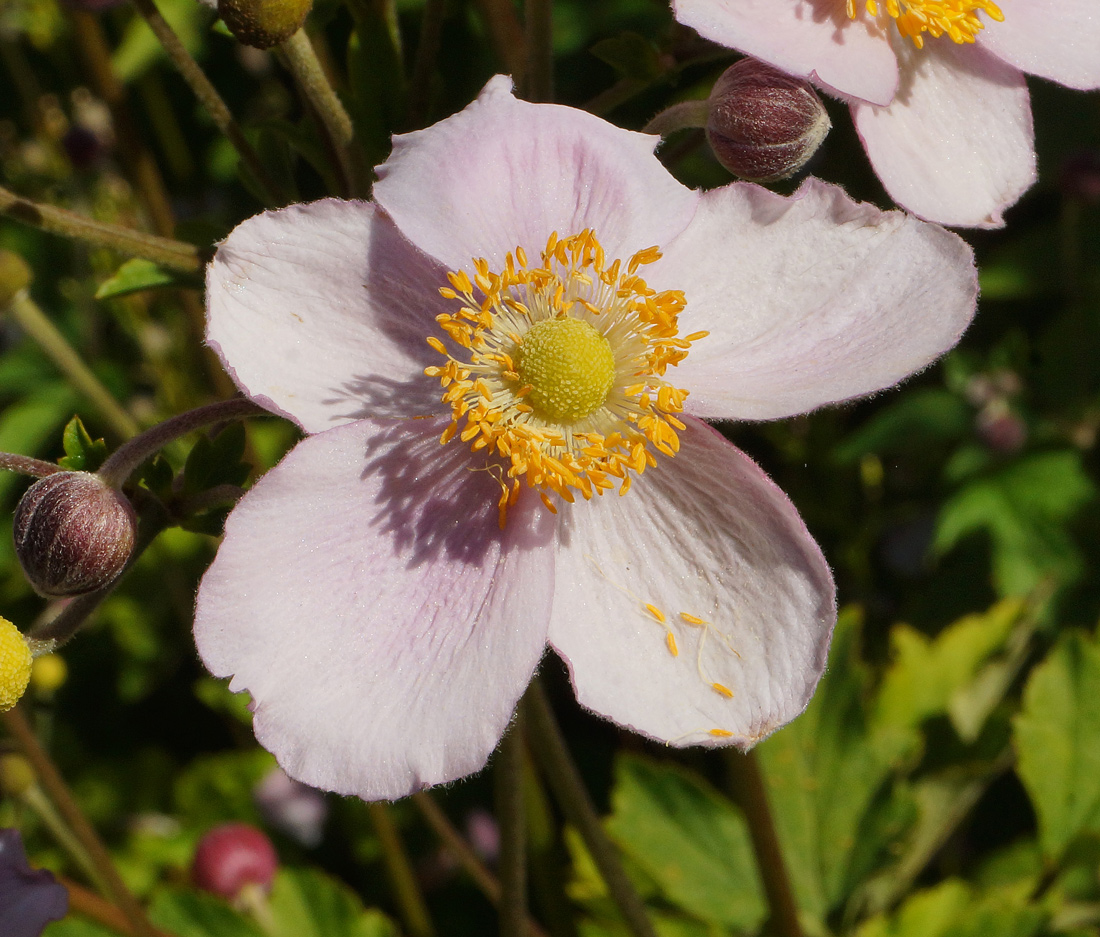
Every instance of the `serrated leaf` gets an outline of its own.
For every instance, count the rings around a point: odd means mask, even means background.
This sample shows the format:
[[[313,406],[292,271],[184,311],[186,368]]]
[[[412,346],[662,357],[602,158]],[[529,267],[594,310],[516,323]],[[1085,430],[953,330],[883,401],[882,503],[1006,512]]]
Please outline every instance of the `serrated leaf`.
[[[149,490],[163,500],[167,500],[172,495],[172,485],[174,477],[174,471],[171,465],[163,455],[157,454],[142,467],[141,480]]]
[[[139,258],[125,261],[112,276],[100,284],[95,293],[95,298],[100,300],[124,296],[141,291],[179,285],[198,287],[202,283],[195,277],[186,277],[166,269],[151,261]]]
[[[74,416],[65,427],[62,440],[65,456],[58,460],[58,464],[63,468],[70,471],[82,471],[93,472],[100,467],[107,457],[106,443],[102,438],[93,440],[85,428],[79,416]]]
[[[361,901],[346,885],[320,872],[303,869],[283,869],[276,875],[269,904],[274,924],[272,937],[398,937],[398,930],[385,915],[375,910],[364,910]]]
[[[635,32],[624,32],[617,36],[599,41],[590,48],[591,53],[612,67],[624,78],[631,78],[647,82],[655,79],[662,74],[659,51],[652,41]]]
[[[1074,581],[1083,569],[1080,553],[1066,529],[1076,512],[1095,495],[1095,486],[1083,468],[1080,452],[1070,451],[1040,453],[1011,464],[996,474],[972,481],[942,506],[932,549],[942,556],[965,536],[985,530],[991,538],[994,582],[1001,595],[1023,595],[1036,589],[1045,577],[1051,576],[1063,583]]]
[[[1044,910],[1027,902],[1027,893],[1009,888],[995,889],[984,895],[976,895],[966,883],[957,879],[950,879],[933,888],[915,893],[890,917],[878,916],[863,923],[855,932],[854,937],[1030,937],[1042,928],[1047,916]]]
[[[1100,645],[1092,638],[1075,631],[1066,635],[1032,672],[1025,689],[1022,710],[1013,721],[1014,742],[1018,756],[1017,771],[1035,807],[1039,824],[1039,841],[1045,855],[1056,860],[1072,840],[1085,829],[1096,828],[1100,810]]]
[[[191,496],[223,484],[240,486],[248,477],[249,467],[240,461],[245,447],[245,431],[242,423],[232,423],[212,439],[206,436],[200,437],[189,454],[183,472],[183,496]]]
[[[755,928],[767,914],[744,820],[732,803],[700,779],[679,767],[654,763],[627,755],[617,760],[611,813],[606,826],[628,857],[652,879],[669,902],[706,921],[728,927]]]
[[[178,937],[265,937],[263,931],[248,918],[232,908],[224,899],[202,892],[178,890],[167,890],[156,894],[149,908],[149,918],[154,925]]]
[[[914,738],[906,732],[873,733],[866,706],[872,676],[859,657],[859,614],[847,609],[840,617],[830,653],[830,666],[805,714],[758,746],[757,751],[766,780],[781,843],[800,908],[822,920],[844,897],[855,874],[856,845],[864,862],[887,844],[869,842],[864,828],[871,804],[892,770],[912,748]]]

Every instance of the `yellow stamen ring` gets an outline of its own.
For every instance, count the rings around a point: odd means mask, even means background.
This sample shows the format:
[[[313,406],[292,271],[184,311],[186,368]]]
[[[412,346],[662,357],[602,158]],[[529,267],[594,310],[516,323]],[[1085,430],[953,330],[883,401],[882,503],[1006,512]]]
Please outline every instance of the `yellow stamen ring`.
[[[555,510],[549,492],[571,503],[577,490],[586,500],[619,484],[620,495],[630,488],[630,476],[656,464],[656,452],[671,457],[679,450],[679,418],[687,392],[665,381],[666,370],[684,360],[692,344],[708,333],[678,334],[678,316],[687,302],[681,290],[653,291],[636,271],[662,257],[655,246],[638,252],[627,260],[610,262],[591,229],[561,239],[551,234],[538,267],[530,267],[522,247],[506,257],[503,271],[493,273],[484,259],[473,260],[474,278],[462,271],[448,273],[449,286],[439,289],[442,296],[459,304],[457,311],[436,317],[441,330],[464,351],[455,358],[437,336],[427,337],[428,344],[447,359],[443,365],[426,368],[424,373],[441,381],[442,401],[452,408],[452,420],[440,439],[445,444],[456,436],[476,451],[498,456],[504,461],[500,507],[502,526],[508,506],[515,501],[521,480],[538,491],[549,510]]]
[[[985,26],[977,14],[980,9],[996,21],[1001,22],[1005,19],[1002,10],[991,0],[881,0],[881,4],[887,14],[894,19],[901,35],[911,40],[918,49],[923,47],[925,32],[934,37],[946,35],[958,44],[975,43],[976,35]],[[877,18],[880,12],[880,0],[866,0],[864,6],[869,16]],[[846,0],[847,15],[851,20],[857,17],[857,0]]]

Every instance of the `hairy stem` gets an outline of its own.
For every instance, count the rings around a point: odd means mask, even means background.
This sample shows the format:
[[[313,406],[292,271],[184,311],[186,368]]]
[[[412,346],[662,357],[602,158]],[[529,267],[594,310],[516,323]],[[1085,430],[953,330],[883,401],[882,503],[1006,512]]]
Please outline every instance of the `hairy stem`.
[[[526,835],[523,777],[524,746],[521,719],[516,719],[499,746],[494,767],[496,794],[496,812],[501,841],[498,867],[500,876],[501,898],[499,908],[499,937],[526,937],[527,901]]]
[[[18,472],[25,475],[41,478],[63,470],[57,464],[12,453],[0,452],[0,469]]]
[[[387,804],[375,802],[366,805],[381,845],[385,866],[405,925],[411,937],[432,937],[435,931],[414,873]]]

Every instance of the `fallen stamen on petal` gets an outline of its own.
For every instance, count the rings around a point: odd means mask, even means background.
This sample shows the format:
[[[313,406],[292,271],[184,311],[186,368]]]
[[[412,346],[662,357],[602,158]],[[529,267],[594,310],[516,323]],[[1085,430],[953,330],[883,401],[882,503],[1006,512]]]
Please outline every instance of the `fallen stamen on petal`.
[[[457,436],[474,450],[503,459],[507,476],[539,491],[545,506],[554,511],[549,493],[571,503],[577,490],[586,500],[618,486],[620,496],[630,491],[630,473],[640,474],[657,463],[653,450],[672,458],[679,448],[680,413],[688,393],[663,379],[668,367],[677,365],[705,331],[679,337],[677,320],[686,303],[682,290],[653,291],[636,271],[662,257],[656,246],[643,249],[626,260],[607,263],[603,249],[591,229],[563,239],[552,233],[542,254],[541,267],[529,268],[524,250],[507,255],[503,272],[491,272],[485,259],[474,259],[474,281],[463,271],[451,272],[440,294],[461,304],[456,312],[437,317],[440,327],[454,343],[471,352],[460,361],[449,354],[439,337],[427,337],[428,345],[448,358],[445,366],[425,368],[425,374],[440,380],[443,402],[452,407],[452,422],[441,438],[443,444]]]
[[[904,37],[910,39],[918,49],[923,47],[925,32],[935,38],[946,35],[957,44],[972,43],[976,41],[976,35],[985,25],[977,15],[977,11],[983,11],[994,20],[1000,22],[1004,20],[1003,11],[991,0],[883,0],[885,11],[894,21],[899,32]],[[879,18],[880,6],[876,0],[865,0],[864,6],[869,16]],[[846,0],[846,9],[849,19],[855,19],[858,13],[856,0]]]

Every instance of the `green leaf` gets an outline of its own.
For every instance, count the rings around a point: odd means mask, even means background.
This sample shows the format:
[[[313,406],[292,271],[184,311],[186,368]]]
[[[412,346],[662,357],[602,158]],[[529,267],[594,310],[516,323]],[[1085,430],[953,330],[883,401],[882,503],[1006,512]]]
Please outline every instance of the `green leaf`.
[[[197,288],[201,287],[201,281],[196,277],[187,277],[166,269],[149,260],[134,258],[123,263],[113,275],[99,285],[94,296],[100,300],[128,295],[139,291],[180,285]]]
[[[85,471],[92,472],[99,468],[107,456],[107,446],[102,438],[93,441],[84,426],[79,416],[74,416],[65,427],[62,440],[65,456],[58,460],[58,464],[63,468],[70,471]]]
[[[908,393],[880,411],[858,430],[834,449],[834,458],[841,464],[854,463],[866,454],[899,451],[912,451],[940,441],[948,441],[962,437],[970,431],[972,417],[970,408],[956,395],[945,389],[925,389]]]
[[[245,431],[242,423],[236,422],[228,426],[212,439],[206,436],[200,437],[189,454],[183,472],[183,496],[191,496],[223,484],[239,486],[248,478],[249,466],[241,461],[245,446]]]
[[[630,78],[648,82],[657,78],[663,73],[659,50],[652,41],[635,32],[624,32],[617,36],[599,41],[590,48],[591,53],[615,69],[621,77]]]
[[[1010,888],[995,889],[983,895],[976,895],[967,884],[957,879],[950,879],[935,887],[911,895],[892,917],[877,916],[863,923],[854,933],[854,937],[1030,937],[1041,929],[1047,917],[1045,910],[1028,903],[1026,891]]]
[[[822,920],[843,898],[862,871],[853,866],[857,857],[866,863],[887,846],[886,841],[870,842],[871,829],[887,830],[882,826],[865,829],[873,800],[892,770],[912,748],[913,738],[909,733],[873,732],[868,715],[870,673],[859,656],[859,612],[848,609],[840,616],[830,655],[830,666],[805,714],[758,746],[757,751],[766,779],[776,825],[800,908]]]
[[[612,813],[607,822],[609,832],[619,842],[629,859],[653,880],[666,900],[702,919],[728,927],[754,928],[764,919],[765,909],[745,822],[732,803],[695,776],[678,767],[653,763],[636,757],[623,756],[616,762],[615,785],[612,794]]]
[[[995,474],[971,482],[945,503],[939,515],[933,549],[941,557],[964,537],[978,531],[986,531],[991,539],[994,581],[1002,595],[1023,595],[1035,589],[1048,575],[1063,583],[1074,581],[1083,569],[1080,554],[1066,528],[1079,509],[1095,496],[1095,486],[1084,469],[1079,451],[1044,452],[1019,460]]]
[[[202,892],[178,890],[167,890],[156,894],[149,908],[149,918],[155,926],[179,937],[264,937],[263,931],[253,922],[232,908],[224,899]]]
[[[117,932],[77,917],[69,916],[61,920],[50,923],[42,933],[42,937],[118,937]]]
[[[270,908],[275,925],[272,937],[398,937],[398,930],[385,915],[375,910],[364,910],[359,898],[344,884],[320,872],[303,869],[283,869],[277,874],[271,895]]]
[[[122,38],[112,57],[113,70],[123,82],[130,82],[136,79],[165,54],[159,41],[141,16],[132,16],[129,21]],[[161,13],[179,37],[187,51],[197,58],[203,45],[204,26],[210,15],[203,5],[192,0],[158,0],[157,5]]]
[[[232,819],[258,823],[260,818],[253,799],[253,791],[256,785],[275,765],[274,758],[265,751],[255,748],[244,752],[232,752],[195,758],[177,780],[175,786],[175,798],[180,815],[196,827],[207,827]]]
[[[1043,662],[1033,670],[1024,692],[1023,708],[1013,721],[1014,740],[1018,756],[1017,771],[1035,806],[1039,824],[1039,841],[1045,855],[1052,859],[1059,857],[1071,840],[1087,828],[1096,828],[1100,803],[1100,647],[1095,640],[1077,631],[1066,635]]]
[[[873,719],[881,727],[915,727],[928,717],[945,713],[955,694],[973,679],[984,661],[1002,645],[1024,608],[1023,600],[1007,599],[996,604],[985,613],[967,615],[948,626],[933,640],[906,625],[897,625],[891,631],[892,663],[886,673],[876,700]]]
[[[0,451],[16,452],[31,455],[38,453],[55,433],[58,426],[72,411],[76,401],[75,394],[66,383],[59,381],[49,381],[17,402],[5,406],[0,414]],[[0,494],[5,494],[21,481],[21,476],[14,472],[0,472]]]

